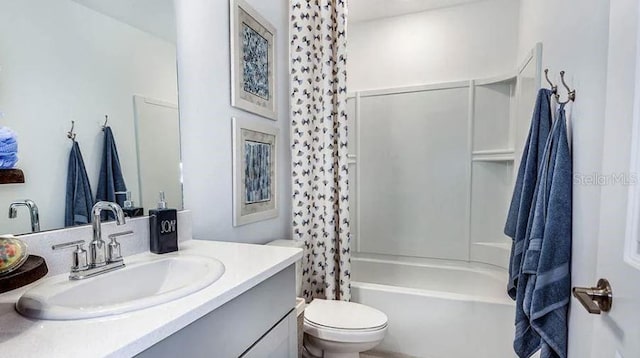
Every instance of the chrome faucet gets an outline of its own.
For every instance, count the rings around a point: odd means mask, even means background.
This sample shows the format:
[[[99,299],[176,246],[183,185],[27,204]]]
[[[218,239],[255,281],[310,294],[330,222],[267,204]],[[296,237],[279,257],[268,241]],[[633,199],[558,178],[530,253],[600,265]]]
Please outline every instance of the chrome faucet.
[[[15,219],[17,216],[17,208],[20,206],[25,206],[29,209],[30,215],[31,228],[32,232],[39,232],[40,230],[39,215],[39,211],[37,206],[35,202],[31,200],[27,199],[26,200],[16,201],[12,202],[9,207],[9,213],[8,215],[9,219]]]
[[[89,266],[92,268],[103,266],[107,264],[106,257],[106,244],[104,240],[102,240],[101,225],[101,216],[102,210],[110,210],[115,216],[117,225],[122,225],[126,223],[123,211],[119,205],[112,202],[100,201],[93,206],[92,211],[93,221],[92,219],[93,233],[93,238],[89,245]]]
[[[52,246],[53,250],[69,248],[75,248],[72,257],[73,262],[69,278],[72,280],[77,280],[89,278],[125,267],[124,261],[121,255],[120,243],[116,240],[120,237],[133,234],[133,230],[109,235],[110,242],[108,245],[102,240],[101,223],[101,214],[102,210],[110,210],[116,218],[117,225],[121,225],[125,224],[125,219],[124,214],[120,206],[115,203],[102,201],[95,204],[92,210],[93,239],[89,244],[88,256],[86,251],[83,247],[85,241],[81,240],[59,244]]]

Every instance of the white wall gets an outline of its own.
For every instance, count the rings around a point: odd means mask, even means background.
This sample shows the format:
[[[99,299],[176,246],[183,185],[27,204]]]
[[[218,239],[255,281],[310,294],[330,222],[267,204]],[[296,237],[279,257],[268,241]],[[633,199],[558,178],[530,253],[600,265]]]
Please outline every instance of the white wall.
[[[464,5],[371,21],[349,23],[348,56],[348,87],[350,91],[459,80],[464,80],[502,75],[515,68],[518,36],[519,0],[489,0]]]
[[[572,107],[574,174],[589,174],[600,171],[601,167],[605,103],[609,18],[609,1],[599,0],[521,0],[519,52],[521,56],[538,41],[543,42],[543,68],[549,68],[558,81],[560,70],[567,70],[567,81],[577,89],[577,101]],[[573,259],[572,276],[574,285],[587,286],[594,284],[597,280],[595,276],[599,216],[600,190],[598,186],[579,185],[574,185],[573,200]],[[584,309],[573,300],[571,307],[569,353],[570,357],[589,357],[591,345],[584,343],[591,341],[593,317],[583,313]]]
[[[629,201],[638,199],[630,189],[639,184],[624,185],[620,183],[613,183],[602,187],[598,253],[598,267],[597,278],[607,278],[612,286],[614,301],[612,310],[605,315],[591,318],[595,326],[592,343],[592,357],[602,357],[613,356],[616,350],[620,353],[619,357],[636,357],[640,355],[640,325],[638,324],[640,315],[640,285],[638,285],[638,271],[636,267],[623,260],[627,235],[637,240],[637,234],[628,225],[638,219],[628,210],[635,205]],[[609,175],[618,173],[638,177],[638,168],[633,166],[637,153],[637,143],[633,143],[632,137],[637,135],[636,123],[638,114],[640,69],[638,59],[640,55],[640,3],[636,0],[611,0],[609,16],[609,49],[607,62],[608,68],[606,90],[606,98],[602,174]],[[593,285],[592,282],[579,282],[580,286]]]
[[[291,234],[291,205],[288,92],[288,1],[248,1],[251,5],[277,28],[276,52],[278,109],[278,118],[276,122],[230,107],[229,0],[176,0],[176,13],[178,33],[178,59],[185,207],[193,211],[193,225],[194,237],[201,239],[259,243],[278,238],[289,238]],[[279,216],[275,219],[233,228],[232,221],[232,116],[247,118],[258,123],[276,125],[280,131],[278,155],[277,192]]]
[[[0,232],[28,232],[30,227],[26,208],[19,209],[18,220],[6,220],[6,211],[11,200],[29,198],[34,200],[40,208],[42,229],[64,227],[64,215],[68,157],[71,143],[66,136],[72,120],[76,121],[76,132],[94,192],[97,188],[103,141],[101,127],[105,113],[110,115],[110,124],[114,132],[127,185],[136,199],[139,192],[138,188],[133,111],[133,95],[138,94],[177,103],[177,90],[174,45],[69,0],[24,0],[20,1],[0,0],[0,111],[6,112],[1,124],[15,130],[19,137],[19,166],[26,173],[26,183],[22,185],[0,185]]]

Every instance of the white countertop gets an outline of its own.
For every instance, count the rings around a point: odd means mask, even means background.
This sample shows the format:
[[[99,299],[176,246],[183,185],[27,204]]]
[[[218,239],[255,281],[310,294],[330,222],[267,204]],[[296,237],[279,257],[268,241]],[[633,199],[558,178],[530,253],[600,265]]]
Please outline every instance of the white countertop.
[[[193,294],[177,300],[138,311],[114,316],[72,321],[58,321],[34,320],[23,317],[15,311],[14,306],[18,299],[31,285],[0,295],[0,356],[15,357],[84,357],[109,356],[116,357],[131,356],[141,352],[250,289],[303,257],[300,249],[270,246],[210,241],[189,240],[180,243],[180,251],[169,255],[182,255],[189,254],[213,257],[223,262],[225,266],[225,272],[220,279],[209,286]],[[154,254],[148,252],[124,258],[125,262],[137,260]]]

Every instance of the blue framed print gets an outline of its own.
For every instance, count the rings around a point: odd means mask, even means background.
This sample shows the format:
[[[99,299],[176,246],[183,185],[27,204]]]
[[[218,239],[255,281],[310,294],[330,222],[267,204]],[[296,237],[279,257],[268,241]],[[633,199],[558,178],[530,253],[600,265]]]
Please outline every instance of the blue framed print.
[[[231,13],[230,18],[231,68],[231,104],[235,107],[273,120],[277,120],[275,84],[275,45],[276,29],[254,9],[243,0],[230,0]]]
[[[277,197],[276,193],[277,187],[277,160],[278,130],[275,126],[233,117],[233,225],[238,226],[277,217],[278,213]]]

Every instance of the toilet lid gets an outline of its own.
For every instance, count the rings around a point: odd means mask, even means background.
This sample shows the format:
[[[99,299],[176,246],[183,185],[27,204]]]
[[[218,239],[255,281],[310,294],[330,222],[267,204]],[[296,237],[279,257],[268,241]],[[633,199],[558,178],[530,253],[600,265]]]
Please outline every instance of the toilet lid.
[[[376,309],[361,304],[350,302],[315,299],[306,307],[304,314],[304,319],[317,325],[333,328],[349,330],[360,330],[376,328],[386,326],[387,322],[387,316],[382,312]]]

